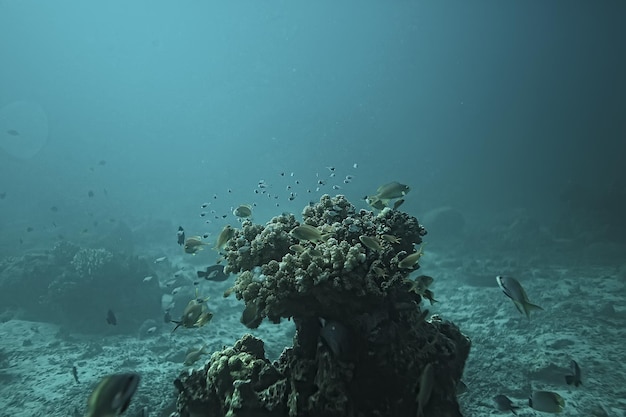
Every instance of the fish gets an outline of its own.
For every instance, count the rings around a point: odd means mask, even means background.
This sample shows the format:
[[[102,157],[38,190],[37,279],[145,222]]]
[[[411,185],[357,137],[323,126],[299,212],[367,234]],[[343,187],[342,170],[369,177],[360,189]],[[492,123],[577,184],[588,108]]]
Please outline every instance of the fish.
[[[196,350],[192,350],[188,352],[184,360],[184,365],[187,366],[193,365],[205,352],[205,344],[198,349]]]
[[[518,281],[514,278],[506,276],[497,276],[496,279],[499,287],[501,288],[505,295],[511,299],[520,313],[525,314],[530,319],[530,311],[535,310],[543,310],[543,308],[529,302],[526,292]]]
[[[373,208],[378,210],[382,210],[388,207],[388,200],[383,200],[374,195],[375,196],[367,196],[365,197],[365,201]]]
[[[572,374],[570,375],[566,375],[565,378],[567,385],[573,385],[576,387],[582,385],[581,375],[581,371],[579,366],[575,360],[571,360],[571,364],[570,365],[572,370]]]
[[[197,271],[198,278],[204,278],[205,280],[219,282],[226,281],[229,277],[229,275],[224,273],[224,266],[217,264],[218,265],[213,265],[206,268],[206,271]]]
[[[117,325],[117,319],[114,313],[110,308],[107,313],[106,322],[110,325]]]
[[[172,319],[171,314],[169,310],[166,310],[164,313],[164,319],[163,317],[164,322],[168,324],[172,322]]]
[[[535,410],[550,413],[560,413],[564,410],[565,403],[564,399],[557,393],[549,391],[534,391],[529,399],[529,406]]]
[[[428,287],[433,283],[434,279],[432,277],[425,275],[420,275],[413,280],[407,279],[406,281],[410,286],[408,291],[413,292],[429,300],[431,305],[438,301],[434,298],[434,294]]]
[[[177,242],[179,246],[183,246],[185,242],[185,232],[181,225],[179,227],[177,233]]]
[[[0,192],[0,199],[5,199],[7,194],[6,192],[2,192],[1,194]]]
[[[102,166],[106,165],[106,160],[100,160],[98,163],[98,165]]]
[[[429,289],[425,289],[423,292],[422,296],[430,301],[430,306],[439,301],[434,298],[434,292]]]
[[[51,206],[50,209],[52,212],[58,212],[58,207],[55,206]]]
[[[410,187],[395,181],[380,186],[377,188],[377,192],[376,196],[378,199],[385,200],[400,198],[406,195],[410,191]]]
[[[95,195],[94,192],[91,190],[89,190],[87,194],[89,198],[95,197],[93,196]]]
[[[307,224],[303,224],[298,226],[291,230],[290,234],[296,238],[296,239],[314,242],[321,241],[322,239],[322,234],[320,230],[313,226]]]
[[[9,129],[5,131],[7,132],[6,133],[10,135],[15,137],[20,136],[20,132],[14,129]]]
[[[423,245],[421,245],[417,251],[413,253],[408,255],[400,261],[398,263],[398,267],[401,268],[405,269],[414,268],[423,254]]]
[[[76,366],[72,366],[71,373],[72,371],[72,375],[75,380],[76,383],[79,384],[80,384],[79,377],[78,379],[78,374]]]
[[[428,363],[424,368],[420,377],[419,391],[417,396],[418,406],[417,417],[424,417],[424,409],[428,403],[431,396],[434,383],[434,369],[432,364]]]
[[[206,243],[202,241],[200,236],[195,236],[187,238],[184,242],[183,247],[183,248],[185,252],[186,253],[194,255],[199,251],[203,249],[203,246],[207,244]]]
[[[235,234],[235,230],[232,226],[228,225],[226,225],[222,230],[219,235],[216,241],[215,249],[217,250],[221,250],[226,244],[234,235]]]
[[[360,235],[359,238],[360,242],[365,246],[370,249],[378,252],[382,250],[382,246],[379,240],[375,237],[368,236],[364,235]]]
[[[497,411],[511,411],[514,415],[518,415],[515,410],[521,407],[515,406],[511,400],[505,395],[499,394],[492,398],[496,407]]]
[[[184,310],[180,320],[176,321],[170,321],[176,325],[172,331],[173,333],[178,327],[182,326],[186,328],[200,327],[207,323],[214,316],[207,309],[205,303],[206,299],[197,297],[194,299],[190,300]]]
[[[338,321],[332,320],[320,320],[322,324],[322,327],[320,331],[320,338],[330,350],[332,352],[333,356],[339,359],[347,359],[350,353],[351,345],[351,340],[350,333],[347,327]]]
[[[154,263],[160,263],[166,260],[168,258],[165,256],[157,258],[154,261]]]
[[[86,417],[111,417],[119,415],[125,412],[129,406],[132,398],[136,391],[140,382],[140,375],[136,373],[131,372],[129,373],[121,373],[105,376],[97,385],[89,397],[87,403],[87,410]]]
[[[194,327],[201,327],[203,326],[211,320],[214,314],[208,311],[204,311],[200,316],[194,325]]]
[[[294,244],[289,247],[290,250],[297,253],[301,253],[304,252],[305,248],[301,245],[297,244]]]
[[[381,238],[386,241],[393,244],[398,244],[401,242],[401,238],[399,238],[393,235],[388,234],[384,234],[380,236],[382,237]]]
[[[252,214],[252,206],[248,205],[240,205],[233,210],[233,215],[240,218],[247,218],[251,216]]]
[[[392,207],[393,210],[397,210],[405,201],[405,199],[399,199],[395,201]]]
[[[247,327],[251,329],[258,328],[262,321],[263,317],[259,312],[258,307],[254,303],[250,303],[245,305],[246,306],[240,318],[240,322]]]

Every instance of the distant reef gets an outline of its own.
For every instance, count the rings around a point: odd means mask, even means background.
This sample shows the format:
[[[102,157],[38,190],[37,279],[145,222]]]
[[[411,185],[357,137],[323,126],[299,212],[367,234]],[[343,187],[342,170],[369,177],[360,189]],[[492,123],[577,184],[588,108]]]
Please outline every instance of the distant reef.
[[[160,315],[160,303],[161,291],[156,279],[146,283],[142,278],[153,273],[148,262],[135,256],[102,248],[88,248],[66,241],[59,241],[51,249],[0,260],[0,304],[3,308],[0,315],[5,320],[16,316],[22,319],[57,323],[66,330],[87,333],[100,333],[110,326],[106,321],[108,310],[112,311],[119,319],[116,325],[116,331],[127,333],[136,332],[144,321]]]

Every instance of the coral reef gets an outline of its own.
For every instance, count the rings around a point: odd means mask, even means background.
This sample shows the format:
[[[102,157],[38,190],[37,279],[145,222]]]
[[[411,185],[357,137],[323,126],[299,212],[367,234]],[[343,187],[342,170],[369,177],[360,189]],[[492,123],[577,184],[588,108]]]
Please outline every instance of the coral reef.
[[[227,416],[368,416],[417,415],[419,407],[426,416],[460,416],[455,390],[469,352],[470,342],[453,324],[436,317],[426,320],[428,311],[420,307],[421,297],[411,289],[410,273],[419,268],[420,244],[426,232],[415,217],[387,208],[377,214],[366,210],[358,210],[343,196],[331,197],[325,194],[318,203],[304,208],[301,224],[290,213],[276,217],[264,226],[245,221],[225,246],[226,272],[239,273],[233,291],[246,305],[246,312],[254,311],[256,319],[243,321],[250,327],[256,327],[265,318],[277,324],[283,317],[294,321],[297,329],[293,347],[284,350],[277,362],[271,364],[265,357],[262,341],[246,335],[232,347],[215,353],[203,369],[182,374],[175,383],[180,392],[176,416],[206,415]],[[419,377],[428,364],[434,368],[434,381]],[[430,389],[433,395],[423,395]]]
[[[24,319],[50,321],[66,326],[73,331],[102,331],[106,325],[105,317],[109,309],[113,310],[120,320],[115,329],[122,332],[135,332],[145,320],[160,314],[160,292],[157,282],[145,283],[143,277],[154,274],[147,262],[134,256],[101,248],[84,248],[67,241],[61,241],[49,250],[37,253],[27,253],[19,257],[7,258],[0,262],[0,301],[3,308],[23,311]]]

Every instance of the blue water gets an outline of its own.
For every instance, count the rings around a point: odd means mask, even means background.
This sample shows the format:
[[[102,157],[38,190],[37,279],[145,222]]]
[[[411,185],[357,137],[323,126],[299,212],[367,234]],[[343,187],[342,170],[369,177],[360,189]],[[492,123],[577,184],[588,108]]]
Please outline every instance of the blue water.
[[[280,172],[292,172],[309,183],[328,166],[336,166],[340,176],[355,175],[354,181],[341,192],[356,200],[390,179],[408,183],[417,191],[407,206],[421,211],[449,203],[483,215],[492,210],[521,205],[553,213],[559,191],[573,181],[606,188],[616,181],[623,183],[625,78],[626,66],[620,16],[625,7],[619,2],[564,2],[502,5],[492,2],[445,4],[414,2],[241,2],[221,4],[210,2],[48,2],[44,3],[4,1],[0,5],[0,106],[21,100],[39,103],[48,115],[49,132],[46,144],[35,157],[23,161],[0,152],[0,191],[8,193],[0,206],[4,243],[9,251],[19,235],[26,243],[48,238],[52,204],[74,224],[91,221],[84,213],[131,219],[150,217],[195,222],[199,203],[232,189],[237,198],[219,200],[225,207],[255,200],[252,192],[259,179],[273,180]],[[39,230],[38,236],[22,234],[26,224]],[[259,211],[268,217],[275,209],[260,203]],[[3,125],[1,142],[15,140]],[[89,188],[97,194],[88,200]]]
[[[619,1],[492,2],[350,1],[176,1],[34,1],[0,0],[0,258],[51,248],[60,239],[95,248],[100,238],[117,231],[120,224],[132,232],[132,250],[139,255],[156,256],[167,247],[176,252],[176,228],[182,224],[189,235],[206,235],[213,240],[225,224],[238,225],[231,211],[240,204],[254,205],[254,221],[262,223],[285,211],[296,212],[325,193],[346,195],[358,208],[368,208],[363,198],[390,181],[399,181],[412,187],[402,209],[418,217],[444,206],[460,211],[469,230],[492,230],[494,219],[514,218],[519,209],[540,223],[556,241],[578,239],[571,226],[591,240],[626,243],[626,168],[626,25],[626,3]]]

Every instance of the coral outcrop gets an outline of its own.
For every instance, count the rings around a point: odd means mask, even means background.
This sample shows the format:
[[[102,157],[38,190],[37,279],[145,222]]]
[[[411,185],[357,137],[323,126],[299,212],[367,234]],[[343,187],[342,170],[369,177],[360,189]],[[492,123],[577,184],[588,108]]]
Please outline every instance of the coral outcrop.
[[[256,416],[372,416],[417,415],[420,408],[426,416],[460,416],[455,393],[470,347],[469,341],[456,326],[437,317],[428,318],[428,311],[422,308],[420,295],[415,292],[409,274],[419,268],[420,246],[426,231],[415,218],[405,213],[387,208],[378,213],[356,209],[345,197],[324,195],[318,203],[304,208],[302,223],[289,213],[276,217],[264,226],[245,221],[225,246],[226,271],[239,274],[233,290],[237,297],[246,303],[246,313],[254,312],[256,319],[243,321],[250,327],[256,327],[264,319],[277,323],[282,319],[294,320],[297,330],[292,347],[285,350],[274,364],[265,358],[262,341],[246,335],[231,348],[215,353],[203,369],[181,375],[176,384],[180,392],[177,415]],[[428,365],[434,368],[434,379],[420,378]],[[424,395],[432,386],[432,395]]]
[[[107,325],[105,319],[108,309],[113,310],[118,317],[117,331],[134,333],[145,320],[160,314],[160,300],[161,292],[156,281],[144,283],[143,278],[154,273],[146,261],[135,256],[100,248],[84,248],[67,241],[61,241],[49,250],[6,259],[0,261],[0,302],[5,309],[19,311],[25,319],[55,322],[72,331],[102,331]]]

